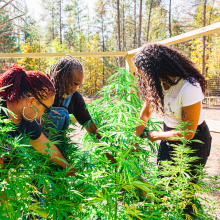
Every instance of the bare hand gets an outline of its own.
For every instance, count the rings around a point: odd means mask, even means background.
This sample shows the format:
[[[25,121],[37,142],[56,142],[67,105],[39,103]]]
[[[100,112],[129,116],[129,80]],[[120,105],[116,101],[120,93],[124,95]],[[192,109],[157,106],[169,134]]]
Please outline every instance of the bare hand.
[[[66,172],[66,177],[71,176],[76,176],[75,172],[75,168],[72,168]]]
[[[149,139],[152,143],[160,139],[157,139],[158,132],[156,131],[149,131],[147,134],[147,138],[149,138]]]
[[[105,153],[105,156],[109,159],[107,160],[111,161],[112,164],[118,163],[117,162],[113,156],[109,153]]]
[[[179,134],[179,131],[177,130],[173,130],[165,132],[149,131],[147,134],[147,139],[148,137],[150,141],[153,142],[157,141],[158,140],[168,140],[172,137],[173,137]]]
[[[4,156],[0,158],[0,164],[1,168],[4,168]]]

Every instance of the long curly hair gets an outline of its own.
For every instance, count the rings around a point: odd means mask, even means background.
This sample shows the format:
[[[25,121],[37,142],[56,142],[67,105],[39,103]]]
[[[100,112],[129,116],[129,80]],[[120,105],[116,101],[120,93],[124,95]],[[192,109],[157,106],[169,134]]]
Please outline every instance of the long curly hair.
[[[164,96],[162,91],[161,80],[169,85],[174,85],[178,83],[182,79],[186,80],[193,85],[197,82],[199,83],[204,94],[206,89],[207,83],[204,77],[195,66],[195,64],[186,56],[181,52],[172,47],[167,46],[155,43],[148,43],[143,46],[137,53],[133,58],[133,64],[137,67],[138,71],[138,88],[143,99],[149,105],[151,109],[157,112],[164,111]],[[178,81],[173,82],[168,76],[174,77],[178,77]]]
[[[55,85],[56,93],[56,99],[58,99],[58,100],[62,97],[66,90],[66,78],[69,76],[71,76],[71,82],[73,86],[74,80],[74,71],[72,70],[76,69],[82,73],[83,73],[83,66],[81,62],[76,58],[69,55],[66,57],[64,57],[58,60],[55,64],[51,66],[50,71],[50,78],[54,85]]]

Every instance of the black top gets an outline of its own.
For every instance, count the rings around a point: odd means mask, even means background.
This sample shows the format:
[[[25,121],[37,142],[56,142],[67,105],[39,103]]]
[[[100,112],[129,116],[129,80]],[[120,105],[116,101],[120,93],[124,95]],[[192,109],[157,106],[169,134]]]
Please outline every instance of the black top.
[[[69,105],[68,110],[69,114],[73,114],[78,122],[82,125],[86,123],[87,121],[91,120],[91,117],[87,109],[86,108],[85,102],[81,94],[77,91],[73,94],[73,95]],[[59,103],[56,96],[55,98],[54,105],[52,106],[57,107],[63,107],[62,104],[64,100],[64,98],[61,98]]]
[[[21,134],[29,134],[29,137],[33,140],[35,140],[39,138],[41,134],[41,130],[39,126],[36,121],[30,122],[23,119],[22,119],[21,123],[17,125],[17,129],[13,131],[10,131],[9,134],[10,135],[13,137],[19,136]],[[6,117],[4,118],[9,118],[1,108],[1,110],[0,115]],[[2,101],[0,104],[1,106],[7,108],[6,101]]]

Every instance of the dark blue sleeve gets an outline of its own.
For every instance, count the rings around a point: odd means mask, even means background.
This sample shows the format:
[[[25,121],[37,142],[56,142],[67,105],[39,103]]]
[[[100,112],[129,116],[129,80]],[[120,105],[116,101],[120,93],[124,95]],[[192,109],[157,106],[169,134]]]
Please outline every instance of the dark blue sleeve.
[[[88,110],[86,108],[85,102],[83,98],[80,93],[76,91],[75,93],[74,93],[69,106],[68,108],[69,114],[73,114],[78,122],[82,125],[86,123],[87,121],[91,120],[91,117]]]

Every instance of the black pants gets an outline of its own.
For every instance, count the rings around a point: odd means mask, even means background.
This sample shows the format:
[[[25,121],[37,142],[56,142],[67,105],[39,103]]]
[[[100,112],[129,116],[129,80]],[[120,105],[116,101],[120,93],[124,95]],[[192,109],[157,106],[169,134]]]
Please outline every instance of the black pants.
[[[196,171],[195,167],[196,165],[200,165],[205,166],[206,163],[209,155],[210,155],[212,137],[211,137],[209,129],[205,121],[200,125],[198,126],[195,134],[192,140],[199,140],[203,142],[204,143],[191,142],[190,147],[195,151],[189,155],[192,156],[196,156],[200,158],[193,162],[192,161],[191,173],[192,177],[196,175]],[[166,141],[162,140],[159,147],[157,163],[160,163],[160,161],[164,161],[168,160],[168,161],[172,160],[172,155],[173,147],[169,145],[172,144],[177,145],[182,143],[179,141]],[[193,211],[192,205],[187,205],[184,211],[187,214],[191,214]],[[168,127],[164,124],[164,131],[168,131],[173,129]],[[197,182],[197,178],[192,181],[195,183]],[[194,203],[194,200],[192,200],[192,203]]]
[[[205,121],[200,125],[198,126],[195,134],[192,140],[199,140],[203,142],[204,143],[191,142],[190,146],[190,148],[196,151],[192,153],[189,155],[199,157],[199,159],[193,162],[192,165],[201,165],[205,166],[206,163],[209,155],[210,155],[211,145],[212,138],[208,127]],[[182,143],[179,141],[166,141],[162,140],[159,147],[157,163],[167,160],[169,161],[173,158],[171,158],[171,154],[173,150],[173,147],[169,145],[172,144],[177,145]],[[173,129],[168,127],[164,124],[164,131],[169,131]]]

